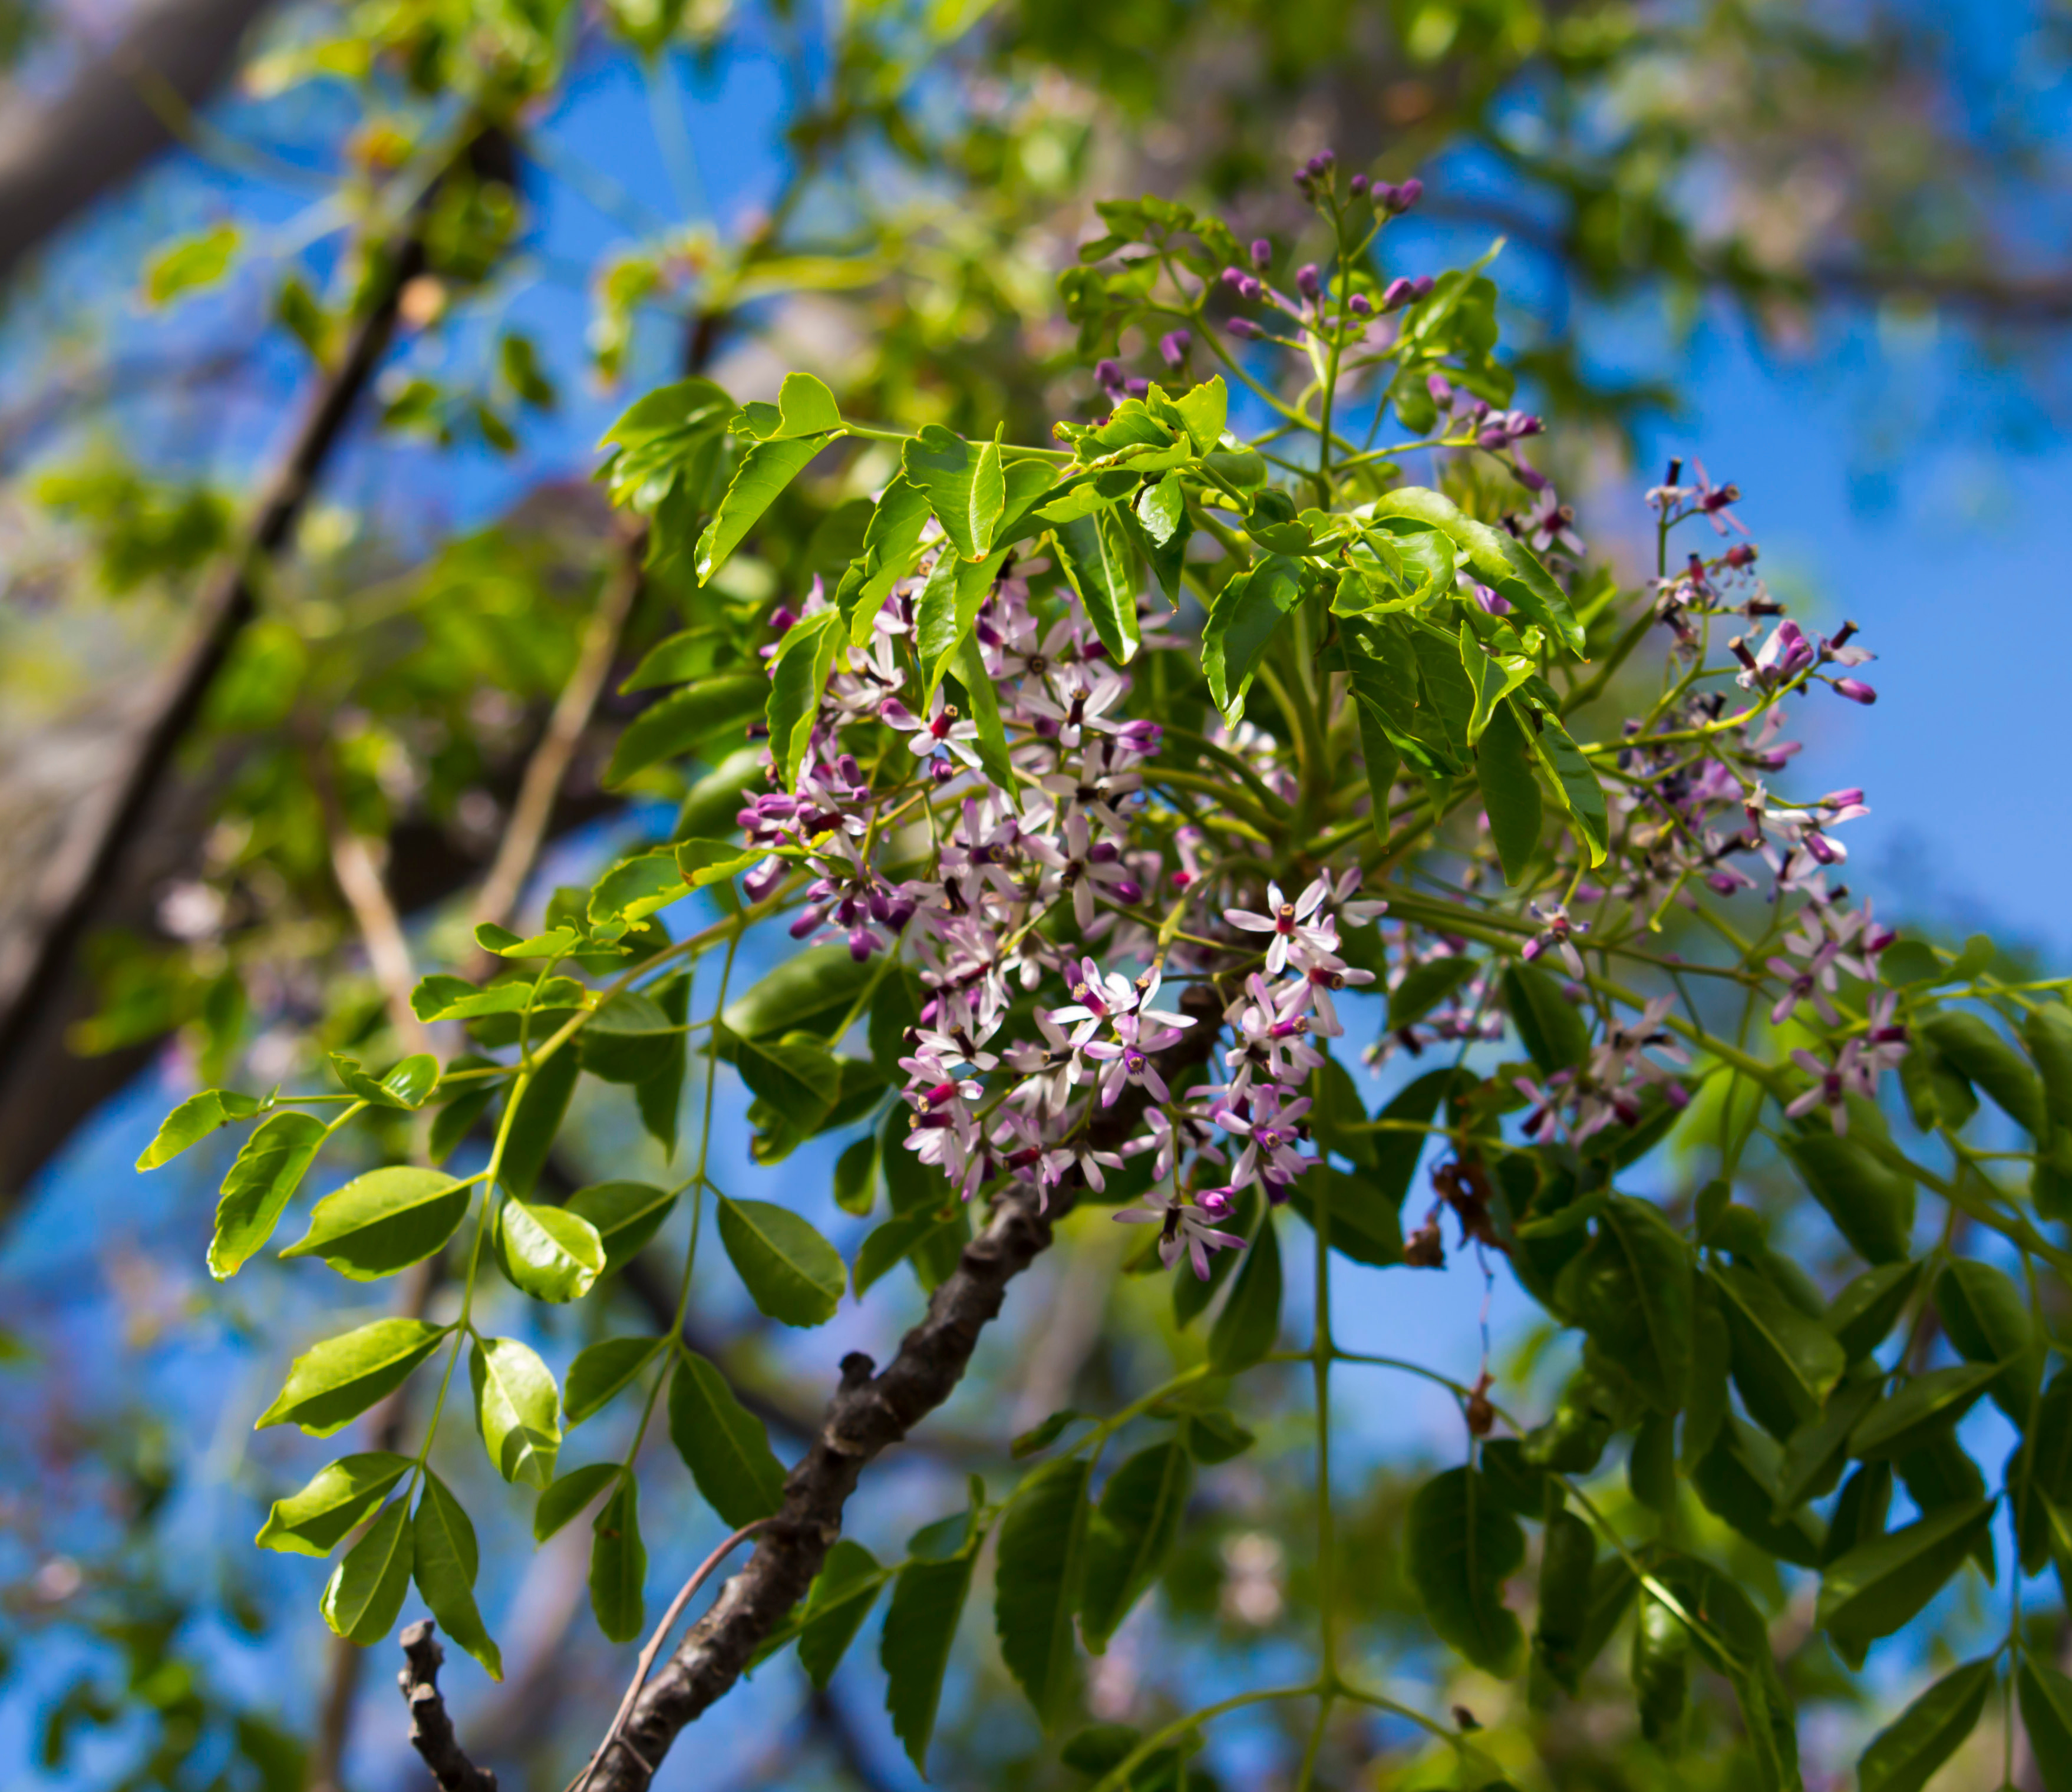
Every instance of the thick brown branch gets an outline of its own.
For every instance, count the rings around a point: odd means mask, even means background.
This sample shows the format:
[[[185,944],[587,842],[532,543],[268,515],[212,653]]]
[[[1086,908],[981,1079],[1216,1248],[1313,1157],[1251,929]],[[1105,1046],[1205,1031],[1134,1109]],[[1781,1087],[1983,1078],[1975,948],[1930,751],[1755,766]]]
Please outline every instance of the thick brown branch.
[[[935,1289],[924,1319],[906,1334],[893,1361],[878,1374],[868,1356],[853,1353],[841,1363],[841,1381],[811,1449],[787,1478],[784,1503],[745,1568],[723,1585],[713,1604],[643,1691],[622,1732],[631,1744],[598,1762],[586,1792],[640,1792],[680,1731],[732,1687],[758,1647],[804,1593],[841,1532],[844,1506],[865,1465],[906,1436],[950,1395],[964,1372],[985,1327],[1000,1313],[1008,1284],[1051,1243],[1054,1224],[1072,1205],[1071,1190],[1053,1191],[1046,1210],[1037,1189],[1018,1183],[998,1200],[952,1274]],[[1167,1055],[1168,1075],[1207,1059],[1220,1019],[1220,1006],[1208,985],[1194,986],[1182,1002],[1198,1022]],[[1109,1147],[1127,1136],[1143,1115],[1142,1092],[1133,1087],[1093,1126],[1096,1143]]]
[[[498,1792],[494,1772],[476,1766],[461,1748],[437,1684],[437,1675],[444,1658],[430,1621],[421,1621],[405,1628],[400,1636],[407,1665],[398,1675],[398,1683],[410,1712],[410,1741],[443,1792]]]

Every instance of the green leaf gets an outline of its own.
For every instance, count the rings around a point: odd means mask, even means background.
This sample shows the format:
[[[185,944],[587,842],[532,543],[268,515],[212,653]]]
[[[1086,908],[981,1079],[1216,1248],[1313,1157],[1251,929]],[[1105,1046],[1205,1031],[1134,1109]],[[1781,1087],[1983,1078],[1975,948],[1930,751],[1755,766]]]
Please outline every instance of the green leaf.
[[[1071,1457],[1036,1470],[1020,1490],[1001,1522],[996,1580],[996,1629],[1004,1659],[1047,1731],[1055,1724],[1075,1687],[1076,1663],[1072,1624],[1085,1564],[1085,1542],[1089,1509],[1086,1496],[1091,1464],[1083,1457]]]
[[[458,1230],[473,1194],[470,1186],[438,1171],[409,1166],[389,1166],[356,1178],[315,1204],[305,1237],[281,1252],[284,1259],[319,1255],[332,1268],[352,1279],[366,1280],[385,1276],[435,1254]]]
[[[602,1462],[583,1465],[561,1473],[541,1495],[536,1506],[533,1528],[536,1542],[544,1543],[576,1517],[607,1486],[613,1483],[623,1471],[617,1462]]]
[[[2072,1375],[2062,1372],[2041,1394],[2033,1422],[2025,1424],[2026,1438],[2011,1453],[2003,1478],[2013,1505],[2016,1542],[2025,1572],[2038,1573],[2061,1547],[2049,1508],[2072,1510]]]
[[[1852,1453],[1863,1460],[1895,1460],[1930,1444],[1938,1435],[1950,1431],[1984,1392],[1997,1373],[1992,1365],[1966,1364],[1933,1371],[1911,1379],[1897,1392],[1882,1400],[1856,1425],[1849,1440]]]
[[[1288,1204],[1314,1231],[1327,1225],[1330,1248],[1351,1260],[1375,1267],[1391,1267],[1404,1261],[1400,1219],[1395,1208],[1375,1199],[1371,1181],[1362,1173],[1346,1174],[1327,1165],[1318,1165],[1289,1187]],[[1190,1276],[1176,1280],[1176,1293],[1197,1280]]]
[[[1603,789],[1593,768],[1558,720],[1542,711],[1536,713],[1527,730],[1533,749],[1550,775],[1593,867],[1603,862],[1609,849],[1609,814]]]
[[[995,438],[980,447],[974,468],[969,504],[968,528],[976,559],[983,560],[993,552],[993,540],[1005,503],[1006,489],[1002,469],[1000,431],[997,431]]]
[[[616,687],[621,696],[667,685],[686,684],[709,676],[713,671],[717,652],[725,637],[717,627],[705,626],[684,629],[664,639],[644,654],[632,672]]]
[[[1227,720],[1234,722],[1243,714],[1245,697],[1262,658],[1287,614],[1295,607],[1302,593],[1301,564],[1281,554],[1265,555],[1250,569],[1230,579],[1211,600],[1202,640],[1202,663],[1212,699]]]
[[[1996,1402],[2017,1427],[2028,1424],[2044,1361],[2025,1297],[2013,1280],[1996,1267],[1975,1259],[1959,1258],[1947,1266],[1935,1283],[1934,1300],[1951,1342],[1967,1362],[2003,1366],[1990,1389]]]
[[[575,1191],[565,1204],[567,1211],[588,1222],[597,1234],[605,1252],[605,1273],[623,1268],[655,1234],[677,1202],[676,1194],[639,1182],[617,1181],[593,1185]]]
[[[1614,1195],[1601,1214],[1592,1242],[1561,1273],[1559,1286],[1561,1305],[1598,1345],[1606,1359],[1657,1412],[1672,1415],[1682,1407],[1689,1381],[1692,1354],[1693,1265],[1690,1249],[1679,1234],[1647,1202]]]
[[[249,1118],[261,1110],[261,1102],[232,1091],[206,1089],[187,1099],[173,1109],[160,1126],[151,1143],[136,1161],[135,1168],[141,1172],[162,1166],[217,1128],[230,1122]]]
[[[1217,1408],[1189,1412],[1181,1430],[1181,1438],[1193,1459],[1203,1466],[1212,1466],[1232,1459],[1250,1449],[1256,1441],[1255,1434],[1238,1423],[1228,1410]]]
[[[315,1345],[294,1359],[280,1394],[256,1422],[255,1429],[283,1423],[294,1424],[308,1436],[331,1436],[398,1386],[446,1334],[445,1328],[415,1318],[384,1318]]]
[[[1451,499],[1436,491],[1418,487],[1400,487],[1375,501],[1373,512],[1377,519],[1403,516],[1433,525],[1451,537],[1478,576],[1507,598],[1530,619],[1547,628],[1572,654],[1581,658],[1586,651],[1583,630],[1571,610],[1564,594],[1526,546],[1503,530],[1466,516]]]
[[[929,424],[902,448],[902,462],[906,479],[924,494],[960,559],[982,560],[989,549],[980,549],[973,534],[974,488],[978,475],[980,454],[968,441],[939,424]]]
[[[693,569],[701,584],[707,583],[739,545],[774,501],[825,446],[827,437],[813,435],[757,442],[744,454],[717,508],[696,545]]]
[[[734,1529],[775,1513],[783,1504],[786,1471],[770,1447],[764,1424],[742,1406],[722,1371],[702,1355],[686,1349],[671,1383],[668,1408],[669,1434],[702,1495],[725,1523]]]
[[[1113,504],[1104,504],[1095,513],[1054,524],[1053,532],[1061,564],[1093,628],[1116,665],[1127,665],[1137,650],[1140,637],[1137,612],[1135,557],[1126,529]]]
[[[1755,1417],[1775,1435],[1786,1435],[1820,1411],[1847,1365],[1842,1348],[1822,1325],[1807,1318],[1762,1278],[1738,1265],[1721,1265],[1711,1272],[1731,1341],[1733,1378]]]
[[[798,1639],[799,1660],[815,1687],[823,1691],[869,1613],[886,1577],[870,1551],[855,1541],[844,1538],[833,1543],[806,1597]]]
[[[1837,1294],[1825,1317],[1825,1324],[1843,1346],[1846,1356],[1852,1362],[1868,1354],[1884,1339],[1904,1309],[1919,1279],[1922,1265],[1918,1261],[1879,1265],[1854,1279]]]
[[[636,1378],[667,1341],[652,1338],[621,1338],[601,1340],[581,1350],[569,1367],[564,1393],[565,1420],[571,1428],[602,1408]]]
[[[1782,1519],[1773,1516],[1778,1504],[1779,1460],[1777,1447],[1770,1438],[1729,1414],[1710,1451],[1696,1466],[1692,1482],[1706,1508],[1773,1556],[1806,1567],[1817,1567],[1822,1560],[1823,1533],[1817,1521],[1803,1510],[1787,1510]]]
[[[328,1464],[298,1492],[274,1502],[255,1540],[259,1547],[324,1558],[377,1507],[388,1493],[413,1465],[409,1458],[387,1451],[352,1454]]]
[[[2036,1138],[2041,1139],[2049,1128],[2043,1085],[2037,1074],[2007,1040],[1979,1014],[1964,1009],[1945,1009],[1918,1018],[1914,1024],[1936,1053]]]
[[[662,760],[680,757],[724,731],[738,731],[763,715],[771,683],[763,671],[722,672],[671,694],[642,711],[621,733],[601,782],[606,790],[619,790],[638,773]]]
[[[947,553],[940,555],[915,602],[914,648],[923,674],[925,702],[931,702],[944,672],[972,633],[979,611],[1007,561],[1008,550],[1003,549],[978,561],[960,561]]]
[[[729,1005],[722,1014],[723,1033],[719,1042],[722,1057],[734,1057],[728,1036],[758,1040],[772,1034],[832,1027],[846,1014],[877,972],[877,964],[856,963],[845,945],[828,945],[794,952]]]
[[[1710,1564],[1690,1557],[1672,1557],[1657,1562],[1653,1576],[1675,1597],[1684,1610],[1702,1617],[1704,1628],[1692,1632],[1692,1644],[1701,1658],[1729,1679],[1736,1693],[1760,1783],[1768,1792],[1800,1792],[1795,1719],[1790,1697],[1772,1654],[1764,1620],[1739,1584]]]
[[[1980,1498],[1934,1514],[1903,1528],[1856,1547],[1824,1571],[1816,1609],[1816,1623],[1828,1632],[1845,1658],[1858,1662],[1871,1642],[1900,1630],[1922,1609],[1959,1568],[1993,1511],[1995,1502]]]
[[[738,1201],[720,1198],[718,1223],[722,1243],[759,1311],[791,1326],[811,1327],[823,1324],[834,1315],[849,1278],[840,1254],[810,1223],[787,1208],[759,1201]]]
[[[860,1300],[872,1285],[899,1264],[933,1247],[940,1239],[956,1235],[960,1250],[968,1233],[967,1218],[960,1205],[945,1206],[925,1206],[898,1214],[873,1229],[858,1250],[853,1270],[855,1297]]]
[[[1507,883],[1516,885],[1523,882],[1537,847],[1542,820],[1542,799],[1530,742],[1507,701],[1498,701],[1475,749],[1475,760],[1479,789]]]
[[[927,1753],[935,1725],[944,1679],[971,1580],[976,1552],[968,1544],[946,1560],[911,1560],[897,1576],[881,1637],[880,1660],[888,1679],[886,1704],[894,1730],[917,1770],[925,1776]]]
[[[2023,1724],[2045,1792],[2072,1792],[2072,1679],[2025,1651],[2017,1672],[2016,1685]]]
[[[576,1039],[583,1070],[606,1081],[636,1085],[653,1072],[683,1035],[659,1003],[648,995],[631,991],[620,993],[595,1011]]]
[[[831,433],[844,427],[838,405],[827,385],[810,373],[796,371],[788,372],[782,382],[777,405],[754,401],[744,407],[743,416],[750,434],[763,441],[790,439]]]
[[[931,509],[927,494],[902,474],[886,485],[865,530],[861,554],[838,586],[836,602],[847,623],[851,644],[861,647],[869,644],[875,619],[895,583],[910,573],[918,557],[919,537]]]
[[[1535,1656],[1559,1683],[1572,1690],[1581,1667],[1577,1654],[1588,1626],[1594,1571],[1595,1540],[1590,1525],[1578,1515],[1564,1509],[1550,1513],[1546,1519],[1538,1591],[1538,1611],[1532,1645]]]
[[[1270,1352],[1278,1336],[1282,1295],[1282,1272],[1276,1231],[1269,1210],[1248,1247],[1230,1293],[1211,1329],[1208,1345],[1208,1361],[1215,1374],[1230,1375],[1259,1362]]]
[[[773,659],[766,714],[777,787],[788,791],[796,783],[810,742],[814,721],[842,639],[838,614],[830,608],[796,621],[779,640]]]
[[[1848,1457],[1850,1435],[1880,1397],[1880,1383],[1874,1379],[1839,1383],[1819,1414],[1805,1421],[1787,1437],[1775,1479],[1776,1503],[1773,1515],[1780,1520],[1808,1500],[1823,1497],[1836,1485]]]
[[[469,1368],[478,1426],[491,1461],[504,1480],[544,1490],[551,1482],[561,1436],[559,1395],[552,1373],[531,1347],[514,1338],[477,1339],[471,1350]]]
[[[1506,968],[1503,976],[1504,1005],[1526,1050],[1542,1072],[1548,1075],[1580,1064],[1589,1051],[1589,1028],[1577,1005],[1564,995],[1559,980],[1537,966],[1516,962]]]
[[[2072,1132],[2072,1012],[2056,1003],[2028,1009],[2023,1018],[2023,1039],[2036,1066],[2044,1093],[2045,1112],[2059,1132]]]
[[[1392,1031],[1410,1025],[1453,994],[1484,967],[1482,961],[1466,953],[1415,963],[1407,969],[1401,981],[1388,994],[1388,1027]]]
[[[754,1095],[770,1104],[802,1137],[816,1132],[833,1106],[841,1075],[834,1058],[820,1040],[809,1034],[792,1031],[779,1040],[730,1039],[741,1078]]]
[[[960,638],[952,667],[964,689],[969,716],[977,729],[976,749],[987,779],[1000,789],[1010,790],[1015,787],[1015,776],[1006,742],[996,686],[985,668],[976,634],[967,632]]]
[[[238,1153],[223,1182],[208,1260],[211,1275],[218,1280],[228,1279],[267,1243],[287,1202],[328,1135],[324,1124],[309,1114],[290,1110],[271,1116],[256,1129]]]
[[[615,923],[631,925],[686,897],[689,892],[673,849],[664,849],[637,855],[613,867],[595,885],[587,904],[587,917],[594,927],[606,927]],[[640,1012],[622,994],[598,1014],[619,1006],[625,1015]]]
[[[436,1475],[428,1469],[413,1523],[413,1564],[416,1581],[434,1617],[450,1638],[482,1664],[493,1680],[503,1679],[500,1651],[484,1626],[473,1593],[479,1564],[479,1553],[473,1526],[463,1508]]]
[[[1858,1769],[1858,1792],[1920,1792],[1973,1732],[1997,1678],[1996,1658],[1990,1657],[1954,1669],[1910,1704],[1893,1722],[1878,1732],[1861,1757]]]
[[[581,1067],[578,1052],[564,1048],[538,1066],[516,1098],[517,1111],[508,1124],[498,1180],[510,1194],[522,1198],[532,1194],[566,1112]]]
[[[143,283],[144,295],[148,306],[158,309],[185,294],[216,284],[226,274],[240,244],[240,232],[235,224],[224,220],[195,235],[176,239],[158,249],[147,263]]]
[[[399,1498],[386,1506],[333,1571],[322,1596],[320,1608],[327,1624],[338,1636],[365,1647],[382,1640],[394,1625],[411,1579],[413,1540],[407,1504]]]
[[[439,1079],[439,1061],[430,1054],[415,1054],[398,1062],[378,1080],[366,1073],[356,1060],[335,1053],[329,1054],[329,1063],[343,1087],[371,1105],[411,1112],[420,1108]]]
[[[1810,1132],[1782,1139],[1783,1147],[1812,1194],[1852,1247],[1873,1264],[1903,1260],[1910,1254],[1915,1198],[1913,1179],[1889,1168],[1852,1137],[1827,1132]]]
[[[602,1634],[611,1642],[623,1643],[637,1640],[643,1630],[647,1558],[639,1526],[637,1483],[631,1474],[623,1475],[594,1520],[589,1586],[593,1611]]]
[[[652,1069],[635,1085],[635,1102],[645,1131],[661,1145],[667,1158],[672,1158],[676,1149],[688,1054],[685,1034],[676,1030],[652,1062]],[[680,974],[664,979],[655,999],[672,1029],[682,1028],[688,1019],[691,979]],[[614,1267],[607,1244],[607,1269]]]
[[[1518,1521],[1500,1506],[1474,1470],[1458,1467],[1438,1474],[1420,1488],[1409,1508],[1404,1544],[1410,1576],[1435,1631],[1470,1663],[1502,1679],[1516,1673],[1523,1651],[1524,1637],[1518,1619],[1503,1603],[1503,1584],[1523,1563],[1524,1539]]]
[[[587,1220],[565,1208],[532,1205],[513,1198],[504,1202],[496,1220],[495,1243],[499,1262],[506,1276],[521,1291],[544,1301],[561,1305],[586,1294],[606,1268],[605,1247],[598,1233]]]
[[[1682,1718],[1688,1691],[1688,1659],[1692,1649],[1690,1629],[1675,1613],[1651,1597],[1643,1597],[1634,1634],[1630,1670],[1644,1738],[1663,1745],[1672,1737]]]
[[[1175,1543],[1193,1485],[1193,1464],[1186,1448],[1177,1439],[1149,1447],[1133,1455],[1110,1475],[1087,1527],[1086,1564],[1080,1605],[1081,1630],[1088,1650],[1099,1655],[1137,1601],[1161,1574]]]

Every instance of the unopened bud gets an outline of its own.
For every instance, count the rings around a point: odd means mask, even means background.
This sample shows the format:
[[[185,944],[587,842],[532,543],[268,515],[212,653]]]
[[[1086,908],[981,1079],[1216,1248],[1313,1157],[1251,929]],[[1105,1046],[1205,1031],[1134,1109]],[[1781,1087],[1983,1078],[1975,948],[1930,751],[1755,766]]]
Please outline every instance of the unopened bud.
[[[1262,237],[1253,240],[1250,246],[1250,256],[1255,269],[1263,272],[1271,265],[1273,254],[1272,245],[1269,240]]]
[[[1303,265],[1296,270],[1295,282],[1298,290],[1305,299],[1315,300],[1320,296],[1321,285],[1318,267],[1314,263]]]

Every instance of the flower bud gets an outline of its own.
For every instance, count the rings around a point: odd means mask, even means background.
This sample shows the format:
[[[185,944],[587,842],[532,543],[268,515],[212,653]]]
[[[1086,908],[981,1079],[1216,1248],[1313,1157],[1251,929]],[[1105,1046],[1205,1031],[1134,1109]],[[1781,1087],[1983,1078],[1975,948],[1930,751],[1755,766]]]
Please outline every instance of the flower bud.
[[[1315,263],[1301,265],[1295,272],[1295,282],[1297,290],[1305,299],[1314,300],[1320,297],[1321,286],[1318,268]]]
[[[1260,327],[1248,319],[1240,317],[1228,319],[1226,327],[1231,335],[1241,339],[1248,340],[1256,339],[1264,334]]]
[[[1436,404],[1443,408],[1451,407],[1455,395],[1453,385],[1443,375],[1435,372],[1427,376],[1426,382],[1428,391]]]
[[[1834,680],[1834,688],[1840,694],[1852,701],[1868,706],[1877,701],[1877,694],[1873,688],[1858,680],[1845,677]]]
[[[1191,332],[1183,328],[1170,332],[1161,338],[1158,345],[1161,356],[1169,367],[1177,372],[1184,365],[1192,339]]]
[[[1249,277],[1245,271],[1235,265],[1224,267],[1219,277],[1224,284],[1241,293]]]
[[[1305,165],[1305,171],[1314,178],[1318,178],[1328,172],[1335,162],[1334,150],[1326,148],[1311,156]]]
[[[1365,294],[1355,293],[1349,299],[1349,308],[1354,314],[1363,318],[1373,315],[1373,306]]]
[[[1507,446],[1510,439],[1507,430],[1499,424],[1483,428],[1478,434],[1476,439],[1478,446],[1487,450],[1494,451]]]
[[[1273,254],[1272,245],[1268,239],[1262,237],[1253,240],[1250,246],[1250,256],[1255,269],[1263,272],[1271,265]]]
[[[1369,185],[1369,177],[1363,172],[1352,175],[1350,183],[1350,193],[1355,197],[1363,197],[1367,194]]]
[[[1512,412],[1506,421],[1509,432],[1515,439],[1543,433],[1544,429],[1544,419],[1537,416],[1519,412]]]
[[[1383,310],[1392,311],[1409,302],[1413,296],[1413,282],[1406,277],[1398,277],[1389,282],[1384,290],[1383,296]]]

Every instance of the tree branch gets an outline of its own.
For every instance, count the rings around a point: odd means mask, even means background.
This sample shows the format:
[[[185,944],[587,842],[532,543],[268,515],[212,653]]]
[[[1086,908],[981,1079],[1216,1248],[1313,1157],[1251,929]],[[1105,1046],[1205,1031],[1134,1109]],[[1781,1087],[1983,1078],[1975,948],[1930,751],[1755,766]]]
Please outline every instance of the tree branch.
[[[398,1684],[410,1712],[410,1741],[443,1792],[498,1792],[494,1772],[475,1766],[461,1748],[437,1684],[437,1675],[444,1658],[431,1621],[426,1619],[405,1628],[400,1636],[407,1664],[398,1674]]]
[[[586,1792],[642,1792],[678,1733],[732,1687],[758,1647],[804,1594],[841,1531],[843,1508],[864,1467],[909,1432],[948,1398],[964,1374],[985,1327],[1000,1313],[1008,1284],[1051,1243],[1054,1225],[1073,1205],[1072,1190],[1053,1190],[1046,1208],[1038,1189],[1017,1184],[1000,1198],[952,1275],[936,1288],[923,1320],[906,1334],[893,1361],[879,1374],[860,1352],[843,1359],[841,1383],[811,1449],[787,1478],[784,1504],[764,1531],[748,1564],[727,1582],[663,1669],[649,1682],[619,1733],[631,1744],[598,1762]],[[1163,1058],[1169,1076],[1207,1060],[1221,1020],[1221,1005],[1211,984],[1190,986],[1181,1004],[1198,1022]],[[1090,1128],[1096,1145],[1106,1148],[1122,1141],[1141,1117],[1145,1096],[1135,1085]]]
[[[265,10],[266,0],[161,0],[139,9],[132,26],[108,53],[85,66],[64,92],[46,102],[18,99],[0,111],[0,282],[10,277],[22,259],[91,203],[170,146],[175,138],[165,111],[168,100],[189,108],[206,98],[228,71],[248,27]]]

